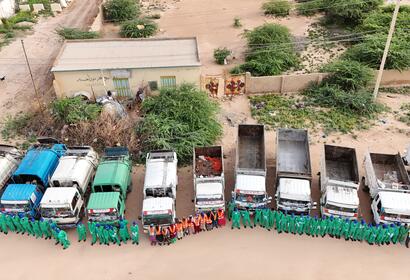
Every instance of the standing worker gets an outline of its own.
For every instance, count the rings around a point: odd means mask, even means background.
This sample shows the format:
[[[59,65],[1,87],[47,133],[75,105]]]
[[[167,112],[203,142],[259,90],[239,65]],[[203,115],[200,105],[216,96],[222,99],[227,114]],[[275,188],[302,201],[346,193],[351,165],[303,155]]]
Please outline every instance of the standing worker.
[[[176,242],[176,235],[177,237],[176,227],[175,223],[172,223],[168,228],[169,233],[170,237],[170,241],[172,244]]]
[[[154,224],[151,224],[149,227],[148,231],[149,233],[149,237],[151,244],[151,246],[156,246],[157,241],[156,239],[155,228]]]
[[[131,234],[132,244],[136,244],[139,245],[139,227],[136,221],[133,221],[131,228],[130,226]]]
[[[256,227],[258,225],[262,226],[262,209],[258,208],[255,210],[254,223],[254,227]]]
[[[180,240],[183,238],[184,234],[183,224],[181,220],[178,220],[176,225],[177,235],[177,239]]]
[[[42,235],[46,238],[44,239],[51,239],[51,235],[50,226],[48,222],[42,218],[40,218],[40,223],[39,221],[40,230],[42,231]]]
[[[83,222],[79,222],[76,229],[78,236],[78,242],[84,241],[85,243],[86,241],[86,235],[87,235],[85,226],[81,223]]]
[[[67,235],[65,231],[60,229],[58,229],[58,241],[61,245],[62,244],[64,250],[68,248],[70,245],[70,243],[67,237]]]
[[[212,209],[209,214],[209,218],[211,219],[212,223],[212,227],[214,228],[218,228],[218,221],[216,211],[215,213]]]
[[[268,209],[263,209],[262,212],[262,227],[268,230],[269,231],[270,231],[269,224],[269,215],[268,211],[271,211]]]
[[[111,226],[109,227],[109,231],[110,237],[111,239],[114,244],[116,243],[119,246],[121,246],[121,242],[118,235],[118,231],[117,227],[113,226]]]
[[[97,239],[97,235],[96,226],[95,222],[89,221],[88,222],[88,229],[90,233],[92,238],[91,243],[92,246],[96,243]]]
[[[120,227],[122,224],[124,231],[125,236],[126,235],[128,241],[130,239],[130,235],[128,231],[128,220],[124,219],[125,218],[120,217],[119,223]]]
[[[4,213],[0,213],[0,227],[2,232],[6,235],[8,234],[8,228],[6,222],[5,214]]]
[[[28,235],[34,235],[32,228],[27,216],[23,216],[25,217],[21,218],[21,222],[22,226],[23,227],[25,232],[27,232]]]
[[[235,205],[234,200],[232,197],[230,201],[228,204],[228,217],[229,221],[231,221],[233,212],[235,208]]]
[[[223,209],[218,209],[217,213],[218,223],[218,224],[220,227],[225,226],[226,222],[225,214]]]
[[[40,229],[39,222],[33,218],[31,218],[31,223],[35,237],[37,238],[35,239],[42,238],[42,233]]]
[[[160,247],[161,245],[162,247],[164,240],[164,238],[162,234],[162,230],[160,226],[158,225],[156,225],[156,229],[155,231],[156,235],[156,239]]]
[[[195,227],[194,220],[192,215],[190,215],[188,221],[188,234],[191,235],[195,234]]]
[[[201,231],[200,228],[200,222],[201,222],[199,214],[196,214],[196,215],[193,222],[194,222],[194,234],[196,234],[200,232]]]
[[[11,213],[7,213],[5,216],[5,218],[6,224],[9,230],[13,232],[17,231],[16,230],[16,226],[15,228],[12,218]],[[34,236],[34,233],[33,234]]]
[[[237,208],[234,208],[233,212],[232,213],[232,224],[231,229],[233,229],[234,227],[238,227],[236,228],[240,229],[240,214]]]
[[[119,226],[120,227],[119,230],[119,236],[121,240],[124,244],[127,244],[127,240],[128,241],[130,237],[129,236],[128,230],[126,226],[126,224],[122,223],[120,223]]]
[[[187,218],[183,217],[185,218],[182,218],[182,224],[183,232],[183,236],[185,236],[189,235],[189,229],[188,222]]]
[[[249,211],[245,210],[241,210],[240,213],[242,218],[242,222],[244,226],[245,229],[248,225],[252,230],[253,227],[251,223],[251,221]]]
[[[16,230],[17,233],[23,233],[24,231],[24,230],[21,224],[19,215],[18,214],[14,214],[13,216],[12,214],[12,222],[14,223]]]

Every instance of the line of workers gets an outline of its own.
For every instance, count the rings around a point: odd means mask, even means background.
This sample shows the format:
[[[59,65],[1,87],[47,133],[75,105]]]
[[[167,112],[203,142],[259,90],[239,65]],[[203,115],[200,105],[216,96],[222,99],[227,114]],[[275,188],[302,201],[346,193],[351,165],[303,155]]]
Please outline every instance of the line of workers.
[[[355,241],[366,241],[371,245],[376,244],[378,245],[402,243],[406,242],[407,248],[409,243],[409,227],[400,224],[382,225],[378,225],[366,224],[364,220],[360,222],[354,220],[344,219],[337,217],[330,217],[322,216],[322,218],[312,217],[305,215],[298,216],[293,214],[281,213],[283,212],[267,209],[256,209],[252,224],[249,212],[245,210],[239,210],[235,207],[230,205],[228,208],[228,217],[232,222],[231,229],[237,228],[240,229],[242,224],[245,228],[248,226],[252,228],[258,225],[269,230],[275,228],[278,233],[306,234],[310,236],[315,237],[328,235],[332,237]]]
[[[127,241],[131,240],[133,244],[139,245],[139,228],[137,222],[133,221],[132,225],[130,227],[131,235],[128,229],[128,220],[124,219],[120,219],[118,222],[118,227],[116,226],[105,224],[101,224],[89,221],[87,225],[89,232],[91,236],[91,245],[94,245],[98,241],[100,245],[106,245],[108,246],[112,243],[121,246],[121,243],[127,244]],[[85,226],[80,222],[77,227],[78,242],[86,241],[87,232]]]
[[[21,214],[19,215],[11,213],[1,212],[0,215],[0,231],[7,235],[9,231],[24,235],[26,232],[28,236],[35,236],[37,240],[37,238],[42,238],[49,239],[54,238],[56,242],[55,245],[61,244],[63,247],[63,249],[67,249],[70,245],[70,241],[68,240],[67,233],[63,230],[57,227],[57,225],[51,220],[47,221],[41,218],[40,220],[36,220],[25,215]]]
[[[194,216],[190,215],[188,218],[176,219],[176,223],[174,223],[168,226],[160,226],[152,224],[150,225],[148,230],[149,236],[150,241],[152,246],[159,245],[169,245],[176,242],[177,240],[181,240],[184,236],[193,235],[201,232],[202,231],[209,231],[215,228],[221,227],[226,224],[225,213],[223,209],[219,209],[216,211],[211,211],[198,213]]]

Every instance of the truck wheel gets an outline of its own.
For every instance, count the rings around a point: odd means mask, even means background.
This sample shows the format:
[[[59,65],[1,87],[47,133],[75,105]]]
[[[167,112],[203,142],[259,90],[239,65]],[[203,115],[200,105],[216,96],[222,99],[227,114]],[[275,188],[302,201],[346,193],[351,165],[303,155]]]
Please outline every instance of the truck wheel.
[[[131,192],[133,188],[133,184],[131,180],[130,184],[127,189],[127,193],[130,193]]]
[[[362,181],[363,189],[364,192],[369,192],[369,188],[367,184],[366,186],[365,177],[362,177]]]

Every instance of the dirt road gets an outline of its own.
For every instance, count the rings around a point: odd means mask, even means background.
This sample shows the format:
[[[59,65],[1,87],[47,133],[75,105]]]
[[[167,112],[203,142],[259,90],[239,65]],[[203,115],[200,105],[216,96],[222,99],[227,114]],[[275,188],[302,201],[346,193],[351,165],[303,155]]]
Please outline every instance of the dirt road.
[[[23,39],[32,69],[37,88],[42,96],[52,86],[52,75],[49,71],[61,47],[63,42],[60,37],[56,34],[55,29],[61,27],[72,27],[85,28],[91,25],[94,18],[97,14],[99,5],[102,0],[92,0],[86,1],[78,0],[74,0],[69,7],[60,14],[54,17],[45,18],[41,18],[38,24],[35,25],[31,34],[23,38],[18,38],[9,45],[1,49],[0,54],[0,72],[7,76],[5,81],[0,82],[0,119],[6,115],[14,114],[20,111],[25,111],[33,105],[36,106],[34,99],[34,91],[25,62],[20,39]]]

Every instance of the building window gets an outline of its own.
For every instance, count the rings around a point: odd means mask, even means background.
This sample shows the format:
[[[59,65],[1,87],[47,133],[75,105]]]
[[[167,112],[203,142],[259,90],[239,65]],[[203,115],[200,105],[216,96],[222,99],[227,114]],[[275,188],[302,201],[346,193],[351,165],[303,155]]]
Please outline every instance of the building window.
[[[158,82],[156,81],[149,81],[148,83],[150,90],[154,90],[152,91],[158,90]]]
[[[161,88],[166,87],[176,87],[176,77],[174,76],[161,76],[160,79]]]
[[[128,97],[132,95],[132,94],[129,83],[129,79],[127,78],[114,78],[113,81],[114,86],[117,92],[118,96],[123,97]]]

